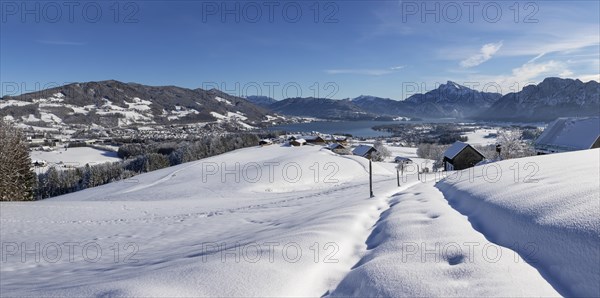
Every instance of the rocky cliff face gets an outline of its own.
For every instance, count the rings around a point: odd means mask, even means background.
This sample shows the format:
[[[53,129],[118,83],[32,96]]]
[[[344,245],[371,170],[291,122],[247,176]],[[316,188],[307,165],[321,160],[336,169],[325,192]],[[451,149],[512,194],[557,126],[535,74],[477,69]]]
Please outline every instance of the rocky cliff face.
[[[518,121],[546,121],[555,119],[559,117],[580,116],[595,116],[600,115],[600,83],[593,81],[585,83],[579,80],[555,78],[547,78],[539,84],[526,86],[522,91],[505,95],[496,102],[488,109],[476,117],[480,119]]]

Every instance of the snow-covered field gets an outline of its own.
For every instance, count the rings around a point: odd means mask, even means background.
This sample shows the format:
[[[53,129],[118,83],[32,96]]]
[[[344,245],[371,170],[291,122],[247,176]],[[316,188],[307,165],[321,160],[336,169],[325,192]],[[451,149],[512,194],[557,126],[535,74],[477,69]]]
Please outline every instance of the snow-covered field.
[[[495,129],[476,129],[476,130],[465,134],[464,136],[468,137],[467,143],[471,144],[472,145],[482,145],[482,146],[494,144],[498,141],[496,137],[485,137],[491,134],[497,134],[499,130]]]
[[[338,156],[318,146],[286,147],[274,145],[239,150],[206,159],[144,174],[130,179],[38,202],[0,204],[0,234],[2,241],[0,291],[2,296],[274,296],[556,296],[568,294],[593,294],[598,271],[590,268],[599,261],[592,248],[598,248],[598,150],[560,155],[530,158],[541,164],[538,184],[518,183],[504,176],[496,184],[465,181],[434,182],[435,174],[423,175],[420,183],[415,172],[408,170],[397,187],[394,163],[373,163],[375,198],[369,198],[367,159],[351,156]],[[523,245],[525,240],[548,248],[533,265],[522,260],[527,251],[507,244],[511,239]],[[569,188],[587,170],[589,187]],[[409,157],[414,148],[390,148],[396,154]],[[572,166],[573,171],[568,173],[549,163]],[[571,277],[561,276],[560,267]]]
[[[46,170],[52,166],[61,167],[81,167],[87,164],[91,165],[108,162],[114,162],[122,160],[118,156],[116,152],[112,151],[106,151],[88,147],[78,147],[74,148],[58,148],[52,151],[31,151],[30,156],[33,161],[46,161],[48,166],[38,169],[41,171]]]

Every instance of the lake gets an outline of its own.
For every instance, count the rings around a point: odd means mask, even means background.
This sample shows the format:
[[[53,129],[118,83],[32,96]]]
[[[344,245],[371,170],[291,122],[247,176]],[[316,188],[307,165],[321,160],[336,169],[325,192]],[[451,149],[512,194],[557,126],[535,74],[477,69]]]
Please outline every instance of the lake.
[[[391,133],[382,131],[373,130],[372,127],[379,125],[410,123],[444,123],[458,121],[455,119],[449,119],[431,119],[416,121],[333,121],[318,121],[307,123],[299,123],[278,125],[267,128],[271,131],[280,130],[290,132],[310,132],[314,131],[329,134],[350,134],[355,137],[368,137],[391,136]]]

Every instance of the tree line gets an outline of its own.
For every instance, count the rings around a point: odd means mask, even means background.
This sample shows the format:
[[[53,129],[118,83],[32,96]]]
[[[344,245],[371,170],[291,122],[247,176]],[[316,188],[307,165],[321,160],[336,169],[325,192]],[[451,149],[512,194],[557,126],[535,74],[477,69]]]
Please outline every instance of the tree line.
[[[45,173],[38,174],[38,182],[36,186],[37,200],[69,193],[121,180],[130,178],[136,175],[209,157],[237,149],[254,146],[258,143],[259,139],[255,134],[232,134],[223,136],[206,136],[194,141],[138,143],[125,144],[120,147],[118,153],[120,157],[125,159],[121,162],[106,163],[91,165],[87,164],[83,167],[74,169],[58,170],[51,168]]]

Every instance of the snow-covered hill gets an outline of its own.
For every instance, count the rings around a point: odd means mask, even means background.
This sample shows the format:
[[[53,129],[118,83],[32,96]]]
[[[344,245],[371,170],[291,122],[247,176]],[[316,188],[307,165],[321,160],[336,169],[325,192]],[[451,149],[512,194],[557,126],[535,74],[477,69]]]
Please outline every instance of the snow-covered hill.
[[[438,184],[445,196],[453,207],[468,217],[474,228],[486,235],[488,240],[516,250],[536,268],[564,295],[582,297],[600,297],[600,149],[588,150],[504,161],[482,167],[476,167],[471,180],[467,171],[463,171],[461,177],[457,175]]]
[[[0,234],[2,249],[0,288],[3,296],[318,296],[326,295],[385,296],[551,296],[593,293],[598,271],[592,268],[599,258],[592,249],[598,240],[598,150],[521,159],[519,163],[538,162],[538,183],[515,183],[512,177],[504,177],[497,183],[468,182],[445,181],[435,185],[435,174],[422,175],[420,183],[415,172],[407,168],[399,188],[396,184],[396,174],[392,163],[373,163],[375,198],[369,198],[367,160],[359,157],[337,155],[318,146],[286,147],[273,145],[239,150],[206,159],[140,175],[130,179],[42,201],[0,204]],[[539,245],[539,264],[522,261],[528,251],[511,247],[511,240]],[[503,251],[500,259],[493,262],[495,251]],[[510,161],[498,163],[504,170]],[[563,170],[566,163],[572,172]]]
[[[19,254],[10,254],[0,268],[2,295],[62,295],[193,296],[203,295],[214,296],[318,296],[334,286],[348,269],[357,261],[370,227],[377,217],[380,200],[369,199],[366,159],[358,157],[342,157],[315,146],[297,148],[270,146],[263,148],[248,148],[203,160],[136,176],[132,180],[110,184],[72,194],[33,203],[2,204],[0,232],[3,243],[24,244],[27,249],[40,242],[42,252],[49,243],[57,243],[62,250],[62,256],[53,264],[44,255],[38,262],[32,254],[22,263]],[[380,165],[374,165],[375,179],[381,196],[395,188],[395,181],[387,179],[392,173]],[[94,248],[99,247],[103,253],[97,262],[86,261],[81,249],[87,244],[90,251],[85,257],[95,259]],[[71,262],[65,243],[78,243]],[[239,183],[234,174],[221,175],[226,168],[231,171],[239,164]],[[115,264],[115,242],[121,248]],[[49,247],[48,255],[53,259],[55,250]],[[138,249],[130,260],[123,259]]]

